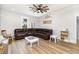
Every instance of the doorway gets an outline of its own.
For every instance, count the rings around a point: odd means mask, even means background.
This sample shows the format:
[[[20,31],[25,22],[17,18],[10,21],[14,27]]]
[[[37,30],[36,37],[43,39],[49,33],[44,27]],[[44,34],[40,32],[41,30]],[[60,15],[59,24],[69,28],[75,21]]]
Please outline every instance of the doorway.
[[[79,16],[77,16],[77,44],[79,44]]]

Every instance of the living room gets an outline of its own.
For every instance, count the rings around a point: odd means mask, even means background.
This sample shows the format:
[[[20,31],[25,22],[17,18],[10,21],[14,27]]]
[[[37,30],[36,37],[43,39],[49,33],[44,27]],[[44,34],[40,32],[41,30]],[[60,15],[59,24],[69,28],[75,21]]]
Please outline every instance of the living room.
[[[79,5],[67,4],[1,4],[0,7],[0,30],[5,30],[12,35],[13,38],[15,38],[15,30],[18,29],[30,29],[30,28],[33,30],[30,30],[30,32],[33,31],[34,32],[33,29],[40,29],[42,32],[43,34],[44,30],[43,32],[44,28],[46,31],[47,29],[52,30],[50,35],[49,37],[52,35],[53,35],[57,36],[58,40],[60,37],[61,31],[68,31],[68,34],[67,39],[63,40],[65,42],[71,45],[72,44],[76,45],[77,44],[78,46],[79,41],[78,43],[78,38],[77,21],[79,14],[78,9],[79,11]],[[42,5],[44,7],[46,6],[48,8],[46,12],[42,11],[44,12],[38,11],[34,12],[32,9],[32,7],[37,6],[39,5]],[[48,44],[49,39],[50,40],[50,38],[47,40],[43,40],[40,42],[46,44],[44,45],[52,46],[52,44],[56,45],[58,42],[56,44],[53,42],[49,42],[51,44]],[[25,41],[20,40],[22,42],[18,42],[19,49],[21,49],[19,45],[20,44],[21,46],[21,47],[23,46],[19,43],[23,42]],[[79,51],[79,48],[77,47],[75,48],[78,50],[73,52],[74,53],[79,53],[79,52],[76,52]],[[60,53],[58,52],[53,52],[45,51],[48,53]],[[38,50],[39,52],[37,53],[41,53],[41,52],[44,53],[41,49]],[[21,52],[16,52],[16,50],[14,47],[15,51],[15,52],[12,53],[16,53],[14,54],[19,53]],[[34,47],[32,47],[37,50],[37,49],[40,47],[36,48],[36,45],[35,48]],[[67,52],[62,52],[64,51],[60,52],[61,53],[69,53]],[[11,47],[12,45],[9,46],[11,50]],[[15,40],[19,41],[17,39],[13,39]],[[47,36],[46,37],[43,36],[45,39]],[[14,45],[18,43],[16,43],[14,44],[13,42]],[[26,51],[24,50],[25,51],[21,53],[23,53]],[[32,36],[33,34],[33,33],[31,34]],[[53,51],[50,49],[49,49],[49,50]],[[32,48],[28,48],[31,49],[32,49]],[[33,52],[36,53],[38,52]],[[41,10],[40,8],[39,10]],[[39,44],[40,46],[40,43]],[[46,48],[47,50],[47,47]],[[17,49],[18,51],[18,48]]]

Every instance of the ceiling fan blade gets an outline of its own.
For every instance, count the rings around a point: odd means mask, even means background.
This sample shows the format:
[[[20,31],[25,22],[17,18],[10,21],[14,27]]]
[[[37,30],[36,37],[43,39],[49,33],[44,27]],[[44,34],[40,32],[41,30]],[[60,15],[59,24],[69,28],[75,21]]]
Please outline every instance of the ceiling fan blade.
[[[44,10],[49,10],[49,8],[48,8]]]
[[[42,7],[42,4],[39,4],[38,7]]]
[[[49,8],[44,8],[41,10],[46,11],[44,10],[49,10]]]
[[[40,10],[41,13],[44,13],[42,12],[44,11]]]
[[[34,4],[32,5],[37,8],[39,8]]]
[[[33,10],[35,12],[38,10]]]
[[[47,12],[47,10],[43,11],[46,12]]]
[[[34,7],[30,7],[28,8],[32,8]]]
[[[33,7],[28,7],[31,8],[32,11],[34,12],[38,11]]]
[[[47,8],[49,6],[43,6],[45,7],[41,7],[43,8]]]
[[[44,9],[41,11],[48,12],[46,11],[50,9]]]

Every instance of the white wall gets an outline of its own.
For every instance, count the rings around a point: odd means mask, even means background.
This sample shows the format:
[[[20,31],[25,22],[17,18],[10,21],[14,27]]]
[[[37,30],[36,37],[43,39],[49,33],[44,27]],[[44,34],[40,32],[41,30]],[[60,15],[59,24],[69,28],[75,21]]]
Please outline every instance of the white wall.
[[[1,11],[0,15],[1,17],[0,16],[1,22],[1,29],[6,29],[8,32],[13,33],[14,29],[16,28],[20,28],[21,27],[20,23],[21,25],[21,17],[18,15],[17,14],[6,11]]]
[[[25,16],[27,15],[21,15],[17,13],[5,10],[1,10],[0,17],[1,25],[1,29],[3,29],[8,30],[6,31],[13,34],[15,29],[22,28],[23,23],[23,19],[26,18],[28,20],[27,23],[27,28],[31,28],[31,22],[35,21],[30,17]]]
[[[6,31],[13,34],[15,29],[22,28],[23,23],[23,19],[26,18],[27,20],[27,28],[29,28],[34,27],[34,23],[38,24],[37,21],[34,21],[38,19],[34,19],[34,18],[30,16],[28,17],[27,15],[14,12],[2,9],[1,11],[0,9],[0,21],[1,25],[0,23],[1,27],[1,31],[3,29],[8,30]],[[31,25],[31,23],[32,23],[32,24]],[[36,26],[35,25],[35,27],[36,27]]]
[[[76,31],[75,26],[75,17],[74,19],[75,15],[74,17],[74,11],[73,7],[66,7],[68,8],[64,8],[56,12],[55,12],[53,16],[54,16],[53,24],[51,25],[53,25],[54,33],[55,34],[59,36],[60,31],[68,29],[69,31],[69,38],[65,41],[69,42],[76,43],[76,38],[75,29]]]

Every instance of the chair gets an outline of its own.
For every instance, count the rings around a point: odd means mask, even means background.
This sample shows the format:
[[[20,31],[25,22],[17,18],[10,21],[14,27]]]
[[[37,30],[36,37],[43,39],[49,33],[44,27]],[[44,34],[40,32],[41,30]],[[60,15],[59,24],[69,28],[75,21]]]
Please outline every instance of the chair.
[[[2,30],[1,33],[1,34],[3,37],[2,44],[8,44],[9,38],[9,37],[6,32],[6,30]]]
[[[2,44],[3,37],[4,36],[0,35],[0,54],[2,54],[3,47]]]
[[[9,41],[12,37],[12,36],[7,34],[6,30],[2,30],[1,32],[1,36],[0,40],[1,38],[0,42],[3,47],[3,49],[2,47],[3,53],[8,53],[8,47]]]

